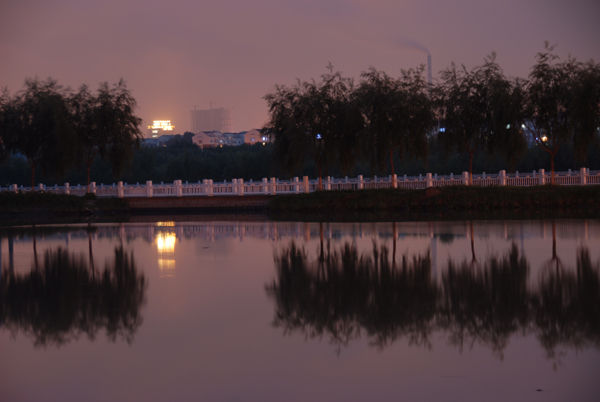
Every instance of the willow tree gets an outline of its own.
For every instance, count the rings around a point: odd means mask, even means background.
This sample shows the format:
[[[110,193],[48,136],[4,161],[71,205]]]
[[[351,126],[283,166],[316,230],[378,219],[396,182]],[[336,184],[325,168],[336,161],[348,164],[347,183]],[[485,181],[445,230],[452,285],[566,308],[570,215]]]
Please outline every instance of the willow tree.
[[[142,135],[140,129],[142,120],[135,115],[136,102],[127,87],[125,81],[121,80],[111,88],[106,82],[101,84],[96,95],[92,94],[85,85],[80,88],[79,92],[70,97],[70,102],[75,131],[79,140],[80,151],[79,153],[86,167],[88,193],[90,190],[90,174],[91,166],[96,156],[110,161],[114,175],[118,176],[133,158],[134,150],[139,145]]]
[[[343,78],[339,72],[333,73],[330,65],[330,73],[322,76],[320,82],[312,81],[300,82],[291,87],[277,85],[275,92],[265,96],[269,109],[269,118],[264,128],[265,132],[274,140],[274,156],[281,166],[290,173],[298,171],[304,166],[306,158],[313,159],[317,166],[319,183],[317,188],[322,189],[323,171],[334,166],[339,166],[344,170],[349,170],[354,162],[356,136],[358,132],[357,113],[353,113],[356,104],[352,101],[353,81],[347,78]]]
[[[554,159],[560,148],[569,141],[573,141],[576,159],[582,160],[597,133],[600,122],[600,76],[598,65],[591,61],[584,64],[571,57],[561,63],[558,56],[552,53],[554,48],[546,42],[544,51],[537,54],[537,61],[530,74],[527,90],[526,109],[526,119],[524,124],[533,137],[538,146],[550,155],[551,173],[551,183],[555,184]]]
[[[0,163],[4,161],[8,156],[10,151],[9,136],[9,129],[13,115],[13,106],[10,95],[7,89],[3,88],[0,94]]]
[[[453,64],[441,73],[442,82],[436,89],[437,99],[443,127],[437,135],[447,152],[453,149],[466,151],[469,156],[469,183],[472,183],[472,167],[474,156],[480,151],[489,151],[490,145],[493,135],[502,135],[501,131],[509,128],[503,113],[498,112],[505,108],[502,102],[510,98],[510,84],[495,60],[497,54],[493,53],[484,58],[484,64],[469,71],[463,66],[460,70]]]
[[[33,191],[35,185],[35,176],[36,168],[40,167],[46,172],[56,176],[62,175],[68,168],[72,167],[76,157],[76,141],[66,99],[67,93],[55,80],[48,78],[45,82],[37,79],[26,79],[25,84],[25,89],[17,93],[11,102],[12,115],[8,133],[13,150],[25,156],[31,169],[31,186]]]

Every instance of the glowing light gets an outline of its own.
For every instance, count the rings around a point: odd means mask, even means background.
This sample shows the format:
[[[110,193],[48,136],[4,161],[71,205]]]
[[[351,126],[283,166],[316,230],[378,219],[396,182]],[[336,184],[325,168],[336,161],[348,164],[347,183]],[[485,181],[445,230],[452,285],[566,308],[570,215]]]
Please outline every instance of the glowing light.
[[[510,129],[510,124],[507,124],[506,128],[509,129]]]
[[[158,221],[157,226],[164,227],[173,227],[175,226],[175,222],[159,222]]]
[[[548,140],[547,136],[543,135],[545,136],[542,136],[541,140],[545,142],[546,141]]]
[[[157,248],[160,253],[173,253],[175,246],[176,238],[175,234],[171,233],[156,233],[156,240]]]
[[[439,129],[439,132],[445,132],[445,128],[443,127]]]
[[[526,128],[525,124],[522,124],[521,126],[522,128]]]
[[[317,134],[316,139],[322,139],[322,138],[321,134]]]
[[[172,131],[175,126],[172,126],[170,120],[159,120],[157,121],[153,121],[153,125],[152,126],[148,126],[148,129],[158,130],[156,132],[159,130],[168,131]]]

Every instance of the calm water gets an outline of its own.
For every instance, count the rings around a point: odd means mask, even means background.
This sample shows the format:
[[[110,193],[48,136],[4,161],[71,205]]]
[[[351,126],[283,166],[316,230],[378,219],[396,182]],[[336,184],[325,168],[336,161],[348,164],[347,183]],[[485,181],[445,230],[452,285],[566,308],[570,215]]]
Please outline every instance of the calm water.
[[[600,220],[504,221],[390,223],[177,222],[0,228],[1,287],[0,292],[0,401],[365,401],[423,400],[428,401],[600,401]]]

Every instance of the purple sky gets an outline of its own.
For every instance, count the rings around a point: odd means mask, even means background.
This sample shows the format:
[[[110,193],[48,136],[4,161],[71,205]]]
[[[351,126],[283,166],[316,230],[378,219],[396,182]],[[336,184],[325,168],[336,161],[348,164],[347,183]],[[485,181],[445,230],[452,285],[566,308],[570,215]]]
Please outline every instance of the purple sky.
[[[593,59],[600,63],[600,3],[596,0],[454,0],[401,1],[397,0],[184,0],[168,2],[147,0],[2,0],[0,6],[0,86],[7,86],[12,94],[22,88],[25,77],[54,78],[64,85],[76,88],[85,83],[94,89],[102,82],[114,83],[124,77],[138,102],[138,115],[148,124],[155,119],[171,119],[178,134],[190,129],[189,110],[198,107],[232,107],[235,131],[259,128],[267,119],[267,108],[262,96],[274,90],[275,84],[294,84],[297,78],[307,80],[324,74],[329,61],[347,76],[356,76],[371,66],[397,77],[401,68],[410,68],[427,61],[420,47],[425,45],[432,54],[434,78],[453,61],[473,67],[492,51],[498,52],[498,61],[508,76],[526,76],[545,40],[558,45],[557,52],[562,58],[570,54],[581,60]]]

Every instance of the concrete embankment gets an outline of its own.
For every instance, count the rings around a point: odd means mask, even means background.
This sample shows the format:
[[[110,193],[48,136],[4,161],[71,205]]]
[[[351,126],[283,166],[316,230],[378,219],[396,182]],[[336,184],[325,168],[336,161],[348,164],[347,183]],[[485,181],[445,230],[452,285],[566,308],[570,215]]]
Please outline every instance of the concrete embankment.
[[[132,212],[152,213],[170,211],[195,211],[200,212],[207,211],[258,211],[267,209],[272,196],[259,195],[251,196],[239,196],[187,197],[149,198],[145,197],[125,198],[123,199],[129,206]]]

